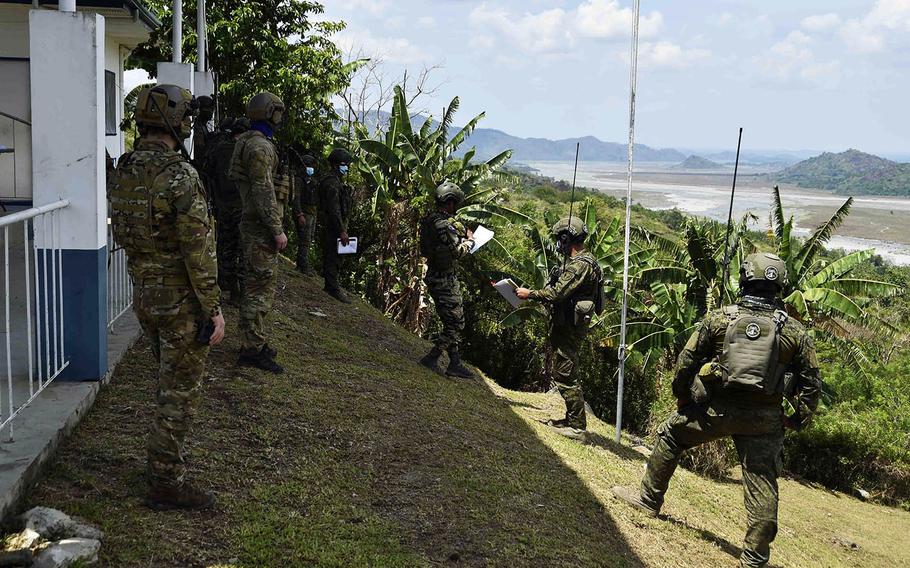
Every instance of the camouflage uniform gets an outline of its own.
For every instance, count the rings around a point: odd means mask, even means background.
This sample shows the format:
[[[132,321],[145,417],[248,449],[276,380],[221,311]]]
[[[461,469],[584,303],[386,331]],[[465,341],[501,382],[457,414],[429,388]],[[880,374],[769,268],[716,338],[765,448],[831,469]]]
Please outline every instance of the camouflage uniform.
[[[658,438],[641,485],[641,502],[655,511],[660,509],[670,480],[684,451],[704,443],[728,436],[732,437],[742,465],[745,502],[748,524],[741,561],[744,566],[764,566],[770,558],[770,545],[777,533],[778,490],[777,479],[781,471],[781,454],[784,432],[781,404],[783,388],[782,383],[777,393],[770,394],[715,387],[710,400],[701,404],[691,403],[672,415],[658,430]],[[779,333],[779,368],[793,372],[796,383],[793,399],[799,415],[806,423],[817,406],[821,384],[813,342],[802,325],[788,318]],[[678,359],[676,374],[672,388],[678,400],[690,400],[694,380],[705,364],[718,359],[723,349],[732,311],[723,309],[709,313],[690,338]],[[746,297],[739,303],[737,313],[770,318],[775,312],[776,306],[767,299]]]
[[[297,268],[303,272],[309,274],[311,270],[309,260],[309,250],[315,237],[316,221],[317,210],[319,203],[317,188],[318,184],[314,176],[306,175],[305,167],[301,166],[296,171],[292,207],[297,228],[298,249],[297,254]],[[305,224],[302,228],[296,220],[301,213],[305,219]]]
[[[248,353],[259,352],[267,345],[267,318],[272,308],[276,281],[276,265],[279,260],[274,238],[283,234],[283,220],[284,208],[290,194],[290,178],[279,169],[278,153],[273,142],[256,130],[249,130],[238,137],[232,158],[229,177],[235,182],[242,200],[242,217],[240,228],[243,264],[243,298],[240,314],[240,328],[242,352]]]
[[[341,260],[337,250],[337,242],[342,232],[347,232],[347,227],[353,208],[353,189],[343,181],[340,173],[331,170],[322,174],[319,179],[318,198],[322,210],[323,228],[323,274],[325,281],[324,287],[327,292],[336,293],[340,291],[338,276],[340,270]]]
[[[217,141],[206,156],[206,170],[210,180],[216,218],[217,253],[219,270],[218,277],[220,288],[231,291],[231,302],[239,301],[242,260],[240,238],[240,226],[242,218],[242,201],[236,185],[229,177],[230,164],[236,143],[233,137],[228,132]]]
[[[566,419],[562,422],[567,426],[582,430],[586,429],[586,421],[584,397],[581,385],[573,373],[579,358],[579,349],[588,332],[588,321],[576,321],[576,304],[580,301],[593,301],[603,278],[596,260],[590,252],[582,251],[569,259],[564,269],[554,274],[550,284],[540,290],[532,290],[528,299],[546,302],[550,305],[551,313],[549,340],[554,356],[552,371],[552,379],[566,403]]]
[[[460,284],[455,273],[456,260],[468,255],[475,242],[468,238],[464,226],[452,217],[443,212],[437,211],[424,218],[421,222],[421,249],[427,260],[428,270],[424,280],[442,324],[442,329],[434,343],[439,352],[447,351],[451,354],[458,352],[465,320]]]
[[[178,154],[162,143],[139,141],[135,151],[122,156],[109,190],[113,233],[116,240],[127,252],[129,272],[134,283],[134,309],[158,363],[157,409],[148,442],[148,465],[151,485],[178,487],[184,483],[185,469],[184,443],[190,427],[191,417],[198,403],[200,383],[209,346],[196,341],[198,323],[220,314],[220,292],[216,282],[216,263],[212,231],[200,180],[195,169]]]

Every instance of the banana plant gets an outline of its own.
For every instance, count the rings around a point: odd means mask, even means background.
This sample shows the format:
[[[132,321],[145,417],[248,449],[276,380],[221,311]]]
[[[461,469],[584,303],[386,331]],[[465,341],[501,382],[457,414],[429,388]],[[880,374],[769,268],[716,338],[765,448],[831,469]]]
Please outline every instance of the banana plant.
[[[379,277],[376,283],[375,295],[381,297],[385,313],[409,329],[420,330],[425,322],[425,305],[423,301],[422,266],[418,243],[419,222],[423,213],[432,202],[436,187],[446,180],[460,185],[467,198],[462,216],[468,220],[495,217],[502,219],[515,219],[520,215],[500,205],[501,189],[479,189],[480,183],[495,176],[511,156],[511,151],[507,150],[485,161],[475,161],[476,150],[472,148],[459,158],[454,155],[484,117],[483,112],[472,119],[453,136],[448,135],[460,102],[456,96],[445,109],[439,122],[428,116],[418,128],[413,123],[403,88],[396,86],[388,125],[371,134],[364,125],[353,125],[356,141],[350,145],[358,157],[357,166],[371,193],[372,215],[382,222],[378,257]]]
[[[785,261],[788,271],[784,301],[792,315],[807,324],[819,326],[843,339],[847,334],[841,322],[863,325],[886,325],[865,310],[875,300],[892,296],[901,292],[901,288],[894,284],[868,279],[851,277],[852,272],[874,255],[874,249],[856,251],[831,262],[820,255],[824,247],[849,214],[854,199],[850,196],[832,215],[828,220],[816,228],[808,239],[801,244],[792,237],[794,221],[792,216],[786,218],[779,189],[776,185],[773,190],[773,198],[771,216],[771,229],[777,241],[777,253]]]

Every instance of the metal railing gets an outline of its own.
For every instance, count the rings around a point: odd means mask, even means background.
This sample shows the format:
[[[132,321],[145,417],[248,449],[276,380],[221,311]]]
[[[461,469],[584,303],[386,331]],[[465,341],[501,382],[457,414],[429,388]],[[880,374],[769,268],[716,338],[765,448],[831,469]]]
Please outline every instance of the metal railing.
[[[108,325],[109,329],[120,316],[130,309],[132,305],[133,291],[133,285],[128,271],[126,251],[116,244],[110,224],[108,224],[108,252],[107,291]]]
[[[9,440],[13,440],[13,420],[29,404],[68,366],[64,342],[63,279],[63,259],[61,243],[60,212],[71,202],[62,200],[51,204],[32,208],[0,217],[0,232],[3,242],[3,325],[5,353],[2,362],[6,369],[6,384],[0,388],[0,434],[7,427],[9,434]]]

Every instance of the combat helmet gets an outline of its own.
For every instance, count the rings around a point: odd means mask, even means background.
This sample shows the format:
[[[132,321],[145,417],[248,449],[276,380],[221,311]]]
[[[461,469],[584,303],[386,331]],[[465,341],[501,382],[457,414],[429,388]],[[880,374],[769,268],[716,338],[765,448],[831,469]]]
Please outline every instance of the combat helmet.
[[[557,241],[576,242],[583,242],[588,235],[587,226],[578,216],[564,217],[552,226],[550,230],[552,238]]]
[[[182,139],[189,137],[192,131],[192,119],[197,114],[198,106],[190,91],[175,85],[161,84],[156,86],[144,89],[140,93],[136,104],[135,119],[137,126],[157,128],[170,132],[171,127]]]
[[[199,114],[202,117],[206,117],[211,118],[215,112],[215,101],[213,97],[206,95],[202,95],[196,98],[198,104]]]
[[[246,113],[247,118],[251,121],[263,121],[268,123],[273,127],[277,126],[282,122],[285,109],[284,103],[278,96],[266,91],[263,91],[252,97],[248,103]]]
[[[230,132],[232,129],[236,120],[235,118],[231,117],[225,117],[219,122],[218,126],[218,130],[222,132]]]
[[[435,193],[435,198],[437,203],[444,203],[450,200],[454,200],[456,208],[463,203],[465,197],[464,193],[459,186],[449,181],[445,181],[436,188]]]
[[[240,134],[250,129],[250,120],[246,117],[239,117],[234,120],[230,130],[233,135]]]
[[[750,282],[767,282],[775,285],[779,289],[783,289],[788,279],[788,275],[786,263],[777,255],[770,253],[754,253],[747,256],[740,266],[740,285],[741,287]]]
[[[351,154],[344,148],[339,147],[332,150],[328,157],[328,163],[335,165],[346,164],[350,164],[352,160]]]

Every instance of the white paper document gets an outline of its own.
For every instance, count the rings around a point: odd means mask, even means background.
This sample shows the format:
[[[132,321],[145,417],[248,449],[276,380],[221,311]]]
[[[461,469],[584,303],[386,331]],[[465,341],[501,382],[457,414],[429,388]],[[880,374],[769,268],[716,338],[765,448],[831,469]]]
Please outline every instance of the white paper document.
[[[338,254],[353,254],[357,252],[358,241],[357,237],[349,237],[349,243],[346,247],[342,244],[340,239],[338,239],[337,250]]]
[[[489,242],[494,236],[494,232],[479,224],[477,228],[473,233],[474,245],[470,251],[471,255],[478,251],[483,246]]]
[[[515,292],[518,287],[512,280],[507,278],[493,284],[494,288],[500,293],[513,308],[517,308],[526,301],[519,299]]]

